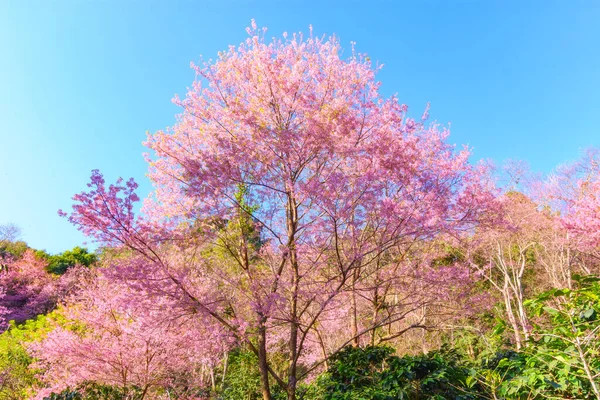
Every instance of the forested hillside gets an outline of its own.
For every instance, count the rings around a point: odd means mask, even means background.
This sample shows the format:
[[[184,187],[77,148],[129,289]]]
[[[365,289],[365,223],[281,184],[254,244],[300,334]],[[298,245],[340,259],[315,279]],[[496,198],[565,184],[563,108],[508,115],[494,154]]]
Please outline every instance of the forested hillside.
[[[502,169],[474,160],[469,148],[451,146],[449,129],[429,120],[428,109],[415,119],[397,97],[383,97],[376,77],[379,67],[353,48],[343,52],[338,39],[295,34],[272,40],[253,23],[244,42],[221,52],[216,60],[193,66],[197,76],[185,97],[173,100],[182,109],[174,127],[147,135],[149,176],[154,188],[138,213],[137,183],[132,179],[107,183],[101,171],[93,170],[87,189],[73,197],[73,208],[58,213],[98,244],[94,253],[79,247],[54,255],[28,247],[14,225],[3,225],[0,234],[0,399],[306,399],[600,399],[600,153],[593,149],[542,178],[515,161]]]

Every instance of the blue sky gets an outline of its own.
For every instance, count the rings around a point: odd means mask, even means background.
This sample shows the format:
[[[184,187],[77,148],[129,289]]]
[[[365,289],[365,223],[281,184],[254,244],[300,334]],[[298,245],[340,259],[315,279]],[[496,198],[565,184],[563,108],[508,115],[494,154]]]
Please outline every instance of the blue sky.
[[[31,246],[58,253],[86,240],[71,226],[56,215],[59,208],[70,209],[70,196],[84,189],[92,169],[99,168],[109,180],[133,176],[141,183],[141,196],[151,190],[142,156],[144,135],[174,124],[177,108],[170,102],[174,94],[184,94],[195,77],[188,63],[215,57],[217,52],[246,38],[245,28],[253,17],[275,37],[283,32],[306,31],[311,23],[316,34],[336,34],[347,49],[351,41],[357,42],[357,49],[386,65],[379,75],[385,95],[396,93],[417,117],[430,101],[432,119],[452,126],[451,142],[471,145],[475,159],[488,158],[500,163],[507,158],[527,160],[534,170],[548,171],[558,164],[576,158],[583,147],[600,146],[600,2],[594,1],[390,1],[183,1],[83,0],[41,1],[3,0],[0,9],[0,224],[12,222],[23,228],[23,237]]]

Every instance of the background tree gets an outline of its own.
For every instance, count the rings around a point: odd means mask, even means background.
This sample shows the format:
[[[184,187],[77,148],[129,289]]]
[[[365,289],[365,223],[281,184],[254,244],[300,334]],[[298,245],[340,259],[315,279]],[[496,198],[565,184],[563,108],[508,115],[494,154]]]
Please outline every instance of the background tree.
[[[185,393],[185,388],[194,388],[198,390],[210,385],[210,371],[223,356],[231,343],[221,329],[206,321],[173,315],[169,302],[160,302],[115,281],[100,276],[88,278],[85,286],[72,297],[63,312],[67,319],[60,327],[50,332],[44,340],[30,347],[38,362],[35,366],[45,371],[42,378],[47,385],[39,394],[59,393],[70,388],[85,393],[90,384],[117,388],[123,399],[134,399],[156,398],[162,391],[171,390],[183,397],[191,393]]]
[[[0,225],[0,242],[4,241],[11,242],[17,241],[21,235],[21,229],[16,225],[12,223]]]
[[[15,224],[10,223],[8,224],[0,225],[0,271],[7,266],[1,260],[7,258],[14,257],[18,258],[22,256],[28,248],[27,244],[24,242],[19,240],[21,233],[21,229]]]
[[[55,255],[51,255],[42,250],[36,252],[37,257],[47,260],[48,264],[46,268],[48,272],[59,275],[64,274],[68,269],[78,265],[89,267],[96,263],[98,259],[97,255],[93,253],[89,253],[87,249],[76,246],[74,248]]]
[[[78,287],[80,278],[86,272],[76,268],[59,277],[47,272],[47,262],[43,259],[38,258],[33,250],[29,249],[24,253],[23,258],[5,257],[3,262],[5,266],[4,270],[0,271],[0,331],[7,329],[9,320],[21,323],[40,314],[44,314],[54,309],[58,303]]]
[[[527,275],[531,276],[533,271],[536,267],[535,248],[539,245],[541,232],[547,229],[551,229],[552,222],[551,217],[547,212],[538,210],[537,204],[521,193],[515,192],[509,192],[503,198],[505,223],[479,233],[475,241],[477,247],[473,265],[489,283],[491,288],[501,297],[506,317],[512,330],[513,336],[517,349],[521,349],[525,341],[529,338],[530,324],[524,302],[527,297],[525,282]]]
[[[549,193],[548,199],[551,205],[561,212],[564,225],[572,236],[572,241],[578,250],[592,257],[592,264],[596,264],[600,256],[600,149],[588,149],[580,159],[573,163],[561,166],[548,180],[546,188]],[[593,265],[587,265],[588,272],[598,272]]]

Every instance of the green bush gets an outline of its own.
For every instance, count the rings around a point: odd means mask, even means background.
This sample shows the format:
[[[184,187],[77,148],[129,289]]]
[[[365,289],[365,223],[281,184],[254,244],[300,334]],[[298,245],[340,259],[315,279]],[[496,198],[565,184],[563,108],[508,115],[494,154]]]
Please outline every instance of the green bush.
[[[48,264],[46,268],[47,271],[54,274],[61,275],[65,273],[70,268],[76,265],[90,266],[96,263],[98,258],[96,254],[92,253],[89,253],[87,249],[76,246],[74,248],[55,255],[51,255],[42,250],[36,252],[37,257],[47,260]]]
[[[59,314],[55,312],[47,316],[41,315],[20,325],[11,322],[9,329],[0,335],[0,400],[5,400],[22,399],[27,398],[32,388],[37,382],[36,375],[36,371],[30,367],[33,360],[26,350],[27,343],[38,341],[43,339],[47,333],[54,329],[55,325],[53,321],[61,318]]]
[[[475,393],[476,385],[467,385],[472,373],[471,369],[462,364],[454,352],[443,350],[422,355],[398,357],[391,347],[369,347],[363,348],[347,347],[331,358],[328,372],[320,377],[315,384],[322,387],[325,400],[353,400],[357,399],[372,400],[411,399],[477,399],[484,398]]]
[[[260,390],[260,378],[258,369],[256,368],[257,362],[257,358],[255,354],[249,351],[235,350],[230,353],[229,356],[227,371],[223,383],[219,398],[226,400],[258,400],[262,397]]]

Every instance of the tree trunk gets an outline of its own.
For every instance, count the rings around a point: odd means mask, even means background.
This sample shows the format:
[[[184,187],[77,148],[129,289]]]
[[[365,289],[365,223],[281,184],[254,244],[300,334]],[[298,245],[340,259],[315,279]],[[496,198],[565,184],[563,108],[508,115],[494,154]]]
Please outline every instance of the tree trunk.
[[[358,326],[357,306],[356,297],[355,287],[356,277],[356,273],[354,273],[353,276],[352,288],[351,299],[351,314],[352,334],[353,339],[352,341],[354,347],[359,347]]]
[[[211,382],[211,388],[213,393],[217,392],[216,391],[216,383],[215,378],[214,369],[212,366],[209,370]]]
[[[521,350],[522,344],[519,326],[514,315],[511,302],[511,298],[508,286],[508,282],[505,281],[503,297],[504,297],[505,304],[507,316],[514,332],[514,336],[516,344],[517,350]],[[506,280],[509,277],[505,277]]]
[[[585,353],[582,348],[580,338],[576,336],[575,342],[579,355],[581,361],[584,368],[585,372],[592,387],[592,389],[597,399],[600,400],[600,389],[597,384],[592,373],[592,371],[586,358]]]
[[[293,272],[291,284],[290,324],[289,356],[290,360],[288,371],[287,394],[288,400],[296,400],[297,375],[298,347],[298,334],[299,328],[298,303],[299,285],[300,277],[299,262],[297,257],[297,253],[295,236],[297,231],[298,217],[298,208],[295,198],[290,194],[288,194],[288,204],[287,223],[290,260],[291,267]]]
[[[379,309],[379,301],[378,287],[375,287],[374,300],[373,302],[374,306],[372,316],[372,324],[375,325],[377,324],[377,321]],[[371,335],[370,344],[371,346],[375,346],[376,335],[377,329],[372,329],[370,335]]]
[[[266,344],[266,337],[265,318],[261,317],[259,324],[258,341],[258,354],[259,368],[261,389],[263,400],[272,400],[269,382],[269,375],[267,355]]]
[[[226,353],[225,356],[223,371],[222,377],[221,380],[221,384],[223,385],[226,378],[226,377],[228,366],[229,353]]]
[[[524,307],[523,301],[523,295],[522,291],[520,291],[516,300],[518,304],[519,319],[521,325],[525,340],[528,340],[530,335],[529,334],[529,324],[527,314]]]
[[[296,400],[297,373],[297,355],[298,333],[298,326],[296,322],[291,323],[290,342],[289,341],[290,358],[290,362],[288,370],[288,374],[287,393],[288,400]]]

